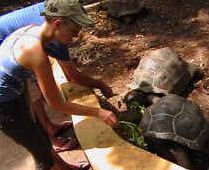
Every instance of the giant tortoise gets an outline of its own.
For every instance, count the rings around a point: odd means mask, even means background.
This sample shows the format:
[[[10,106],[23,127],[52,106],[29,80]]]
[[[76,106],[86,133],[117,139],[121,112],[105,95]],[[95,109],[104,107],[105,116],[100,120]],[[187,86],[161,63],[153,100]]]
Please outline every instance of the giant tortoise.
[[[111,17],[112,16],[116,18],[119,18],[125,16],[138,13],[141,9],[142,8],[141,3],[141,1],[137,0],[109,0],[107,4],[108,9],[108,13]]]
[[[128,86],[134,91],[130,91],[125,97],[125,101],[129,101],[133,98],[138,97],[137,100],[139,100],[145,105],[151,105],[152,101],[153,94],[161,97],[170,93],[182,95],[188,87],[192,79],[197,67],[184,61],[181,57],[177,55],[174,51],[167,47],[159,49],[150,52],[150,54],[142,58],[138,66],[134,72],[133,78],[133,82]],[[148,98],[148,94],[151,95]],[[147,96],[147,98],[144,97]]]
[[[148,10],[143,6],[142,1],[138,0],[108,0],[105,5],[107,8],[107,14],[111,17],[117,19],[119,19],[123,21],[128,24],[132,22],[133,20],[138,18],[138,14],[143,17],[147,15],[148,14]]]
[[[207,155],[209,154],[209,125],[204,117],[200,108],[198,105],[180,96],[174,94],[170,94],[164,97],[163,97],[153,104],[146,109],[143,117],[138,127],[143,131],[143,135],[148,141],[152,141],[152,145],[154,143],[160,148],[159,141],[164,141],[164,145],[170,141],[174,144],[170,146],[170,151],[175,148],[172,148],[176,143],[183,147],[189,148],[195,152],[200,153]],[[193,160],[187,161],[187,165],[190,161],[191,167],[196,166],[192,164],[198,159],[197,157]],[[205,167],[195,167],[196,170],[203,170]],[[179,160],[178,156],[173,155],[175,158],[175,160]],[[204,159],[209,157],[207,156],[203,156]],[[184,158],[184,160],[187,159],[189,160],[191,158]],[[161,150],[155,152],[162,152],[162,148]],[[189,166],[184,164],[181,166]],[[202,166],[201,164],[197,166]],[[189,153],[185,153],[185,155]]]

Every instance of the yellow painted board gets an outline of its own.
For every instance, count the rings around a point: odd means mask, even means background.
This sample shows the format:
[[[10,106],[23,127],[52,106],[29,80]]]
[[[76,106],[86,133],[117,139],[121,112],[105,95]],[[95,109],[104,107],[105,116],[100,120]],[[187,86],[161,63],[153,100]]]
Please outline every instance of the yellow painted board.
[[[72,119],[74,124],[76,134],[80,143],[82,147],[94,170],[184,170],[185,168],[179,166],[166,160],[159,157],[151,153],[137,147],[120,138],[112,129],[109,125],[105,124],[104,122],[97,118],[82,116],[72,115]],[[53,68],[55,75],[57,83],[59,86],[63,95],[66,98],[71,101],[79,104],[97,107],[100,107],[97,99],[89,89],[72,83],[67,83],[63,81],[63,73],[55,61]],[[58,76],[62,75],[61,77]]]

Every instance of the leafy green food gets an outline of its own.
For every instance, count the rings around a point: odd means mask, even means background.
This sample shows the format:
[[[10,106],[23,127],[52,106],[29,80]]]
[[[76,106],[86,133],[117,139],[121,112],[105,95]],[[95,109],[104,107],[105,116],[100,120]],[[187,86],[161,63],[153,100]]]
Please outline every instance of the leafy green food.
[[[119,121],[118,126],[119,130],[120,128],[120,133],[122,136],[120,137],[122,137],[139,147],[145,149],[147,149],[147,143],[145,143],[144,137],[142,135],[141,131],[137,126],[136,124],[130,122],[124,121]]]
[[[136,101],[131,101],[133,102],[129,102],[131,103],[127,106],[132,110],[134,110],[142,114],[144,114],[145,110],[145,107],[140,105],[140,103]]]

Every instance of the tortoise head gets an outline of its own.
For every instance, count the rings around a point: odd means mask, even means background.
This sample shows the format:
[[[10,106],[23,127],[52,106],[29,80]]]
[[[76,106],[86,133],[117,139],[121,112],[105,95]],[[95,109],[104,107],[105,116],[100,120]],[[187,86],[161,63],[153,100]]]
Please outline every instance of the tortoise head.
[[[123,102],[126,103],[127,106],[131,105],[131,103],[136,102],[142,106],[148,107],[149,106],[156,102],[159,98],[163,96],[164,94],[148,93],[143,92],[138,90],[133,90],[129,92],[124,96]]]

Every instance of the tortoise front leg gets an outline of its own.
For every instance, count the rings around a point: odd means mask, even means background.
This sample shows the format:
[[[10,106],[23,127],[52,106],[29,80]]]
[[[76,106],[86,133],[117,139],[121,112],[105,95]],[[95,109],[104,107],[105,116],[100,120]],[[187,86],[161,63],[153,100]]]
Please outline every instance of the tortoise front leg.
[[[176,161],[179,165],[191,170],[195,170],[195,169],[192,165],[190,161],[186,151],[182,148],[180,147],[176,147],[175,149],[171,149],[169,150],[171,154],[172,154]]]

